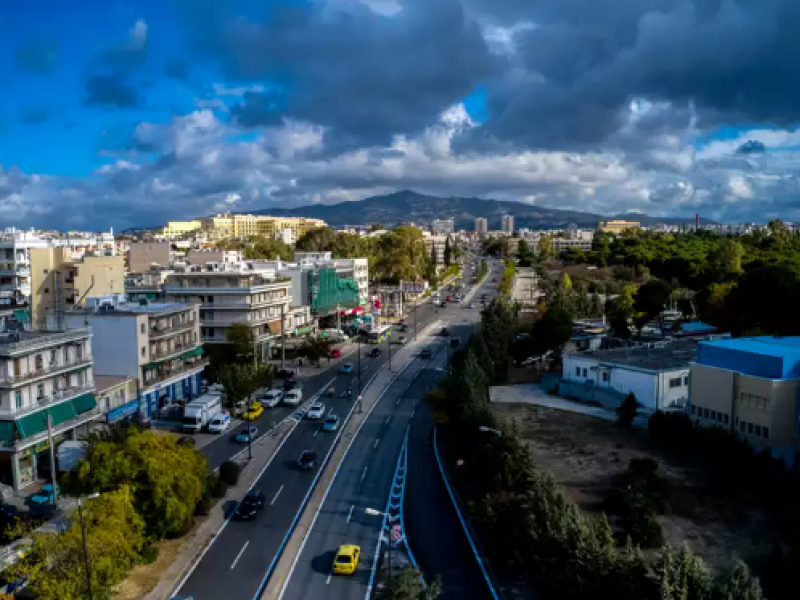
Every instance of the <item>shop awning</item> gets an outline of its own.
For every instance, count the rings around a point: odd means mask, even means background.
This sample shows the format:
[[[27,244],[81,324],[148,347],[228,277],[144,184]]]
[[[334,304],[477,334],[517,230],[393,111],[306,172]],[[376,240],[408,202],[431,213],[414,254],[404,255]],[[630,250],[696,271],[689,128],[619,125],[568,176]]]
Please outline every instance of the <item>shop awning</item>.
[[[73,401],[63,402],[48,409],[49,412],[52,418],[53,425],[56,426],[77,416],[76,410],[73,405],[74,399]]]
[[[73,399],[71,402],[74,407],[76,414],[79,415],[93,409],[97,406],[95,395],[90,393],[86,393]]]
[[[8,444],[13,444],[15,437],[15,423],[12,421],[0,421],[0,442]]]
[[[144,369],[155,369],[162,364],[163,361],[159,362],[152,362],[148,363],[143,366]]]
[[[87,393],[67,401],[36,412],[21,418],[15,422],[21,438],[29,438],[47,430],[47,414],[51,414],[53,426],[57,426],[86,412],[96,407],[96,399],[94,394]],[[0,441],[4,433],[2,428],[4,422],[0,422]]]
[[[17,420],[16,423],[21,438],[26,438],[34,436],[47,430],[47,414],[45,410],[42,410],[35,413],[28,415]]]
[[[200,346],[199,346],[183,354],[180,358],[191,358],[200,356],[204,354],[204,349]]]

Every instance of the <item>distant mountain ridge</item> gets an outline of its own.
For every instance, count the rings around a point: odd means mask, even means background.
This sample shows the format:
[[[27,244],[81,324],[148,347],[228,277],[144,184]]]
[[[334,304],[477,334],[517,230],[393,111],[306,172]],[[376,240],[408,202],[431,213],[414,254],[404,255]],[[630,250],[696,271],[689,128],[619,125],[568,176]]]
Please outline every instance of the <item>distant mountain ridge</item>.
[[[612,220],[635,220],[644,225],[694,223],[694,217],[654,217],[638,213],[608,216],[571,210],[551,208],[511,201],[505,201],[472,197],[440,197],[424,195],[409,189],[386,195],[369,197],[359,201],[349,201],[326,205],[322,204],[306,205],[288,209],[266,209],[254,211],[255,214],[317,218],[336,228],[352,225],[356,226],[377,223],[393,226],[406,222],[428,223],[433,220],[453,218],[457,229],[473,229],[475,217],[487,217],[489,230],[500,228],[502,214],[514,215],[516,228],[542,229],[563,228],[574,222],[579,227],[597,227],[598,222]]]

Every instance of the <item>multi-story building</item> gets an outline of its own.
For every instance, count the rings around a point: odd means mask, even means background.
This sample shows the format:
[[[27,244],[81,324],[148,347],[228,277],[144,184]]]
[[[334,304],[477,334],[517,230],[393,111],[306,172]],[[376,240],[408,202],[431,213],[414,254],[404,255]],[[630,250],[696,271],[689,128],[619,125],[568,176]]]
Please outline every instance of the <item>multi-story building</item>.
[[[448,236],[446,235],[430,235],[423,238],[425,247],[432,259],[435,258],[435,264],[442,267],[445,263],[445,249]]]
[[[451,234],[455,231],[454,223],[454,219],[443,219],[433,220],[431,226],[431,232],[435,235],[446,235]]]
[[[333,268],[340,279],[352,280],[355,284],[358,291],[359,304],[365,305],[369,297],[369,267],[367,258],[332,258],[332,252],[295,252],[295,262],[301,267],[307,269]],[[284,274],[283,270],[288,263],[283,263],[283,265],[278,274]],[[295,296],[295,301],[299,303],[300,297]],[[303,294],[303,298],[308,297]]]
[[[59,314],[48,312],[48,324],[73,327],[88,324],[91,328],[95,353],[95,371],[100,375],[136,379],[136,397],[126,397],[126,402],[113,408],[124,406],[123,412],[151,417],[167,404],[189,399],[200,394],[201,372],[207,364],[201,342],[199,305],[195,303],[157,302],[142,301],[138,303],[127,302],[122,294],[89,298],[87,305]]]
[[[263,215],[229,214],[225,215],[221,214],[201,219],[202,227],[208,234],[210,239],[218,240],[231,237],[244,238],[251,236],[260,236],[272,238],[283,238],[287,230],[291,232],[292,238],[296,240],[310,230],[326,226],[323,220],[298,217],[275,217]]]
[[[488,231],[488,222],[487,218],[483,217],[477,217],[475,220],[475,232],[480,235],[481,234],[486,234]]]
[[[192,249],[187,252],[185,261],[191,265],[198,265],[203,266],[207,263],[238,263],[242,262],[243,258],[242,252],[237,250],[225,250],[217,248],[207,248],[203,249]]]
[[[167,226],[162,229],[161,236],[167,239],[173,239],[180,238],[191,235],[199,231],[202,227],[202,223],[198,220],[194,220],[190,221],[172,221],[168,222]]]
[[[142,273],[150,270],[154,266],[168,267],[171,260],[171,250],[170,243],[166,242],[139,242],[130,244],[128,255],[128,271],[134,273]]]
[[[514,215],[504,214],[501,219],[501,228],[502,232],[510,236],[514,234],[515,228]]]
[[[278,276],[274,269],[261,269],[250,263],[231,264],[221,263],[207,263],[204,267],[190,266],[176,271],[168,276],[163,288],[165,297],[172,302],[200,303],[201,339],[205,344],[214,345],[228,344],[227,335],[233,323],[241,323],[250,327],[257,345],[256,352],[262,357],[269,356],[269,345],[281,335],[282,320],[293,303],[290,278]],[[284,331],[292,326],[283,319]]]
[[[640,223],[638,222],[619,220],[615,220],[611,221],[598,223],[598,230],[601,232],[619,234],[631,229],[640,229]]]
[[[47,310],[65,310],[71,307],[82,305],[87,296],[101,296],[124,293],[124,256],[93,256],[85,255],[82,259],[76,258],[68,248],[36,248],[31,250],[31,315],[34,326],[40,329],[47,322]]]
[[[743,438],[756,448],[767,448],[793,465],[800,457],[800,337],[751,337],[703,342],[699,344],[697,359],[691,366],[689,416],[701,424],[723,427]]]
[[[30,304],[31,286],[31,273],[30,250],[34,248],[47,248],[50,243],[33,232],[20,231],[13,229],[9,229],[0,234],[0,297],[7,299],[4,303],[26,308]]]
[[[139,383],[136,378],[123,376],[114,376],[95,374],[96,395],[98,410],[104,416],[108,424],[116,423],[125,420],[134,420],[139,413],[140,402],[138,397]]]
[[[89,423],[99,416],[94,391],[93,359],[90,330],[84,326],[73,330],[49,331],[20,331],[0,334],[0,481],[19,490],[40,478],[40,471],[49,470],[49,443],[57,444],[66,438],[75,439],[80,427]]]

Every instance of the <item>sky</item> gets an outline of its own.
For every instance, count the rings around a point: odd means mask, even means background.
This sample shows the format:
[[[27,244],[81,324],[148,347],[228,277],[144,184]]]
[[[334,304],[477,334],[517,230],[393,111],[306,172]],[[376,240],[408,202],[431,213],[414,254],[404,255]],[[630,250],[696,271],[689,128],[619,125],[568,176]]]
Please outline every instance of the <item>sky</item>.
[[[0,9],[0,226],[95,229],[153,226],[208,214],[351,201],[408,188],[431,195],[485,197],[611,215],[632,212],[733,221],[800,220],[800,2],[793,0],[260,0],[6,0]]]

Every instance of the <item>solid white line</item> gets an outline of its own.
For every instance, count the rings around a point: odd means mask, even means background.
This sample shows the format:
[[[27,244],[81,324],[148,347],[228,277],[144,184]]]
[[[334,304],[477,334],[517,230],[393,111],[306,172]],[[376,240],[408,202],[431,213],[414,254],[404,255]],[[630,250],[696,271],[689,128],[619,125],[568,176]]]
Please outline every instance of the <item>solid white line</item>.
[[[247,547],[249,543],[249,540],[245,542],[245,543],[239,552],[231,565],[230,569],[233,570],[236,565]]]
[[[275,495],[270,503],[270,506],[274,505],[278,497],[284,488],[284,485],[281,485],[281,486]]]
[[[378,448],[377,447],[380,441],[380,438],[376,439],[374,447],[374,448]]]
[[[348,524],[351,520],[354,509],[354,505],[351,505],[347,519]]]
[[[368,466],[365,466],[361,477],[361,481],[364,481],[365,478],[368,470]]]

